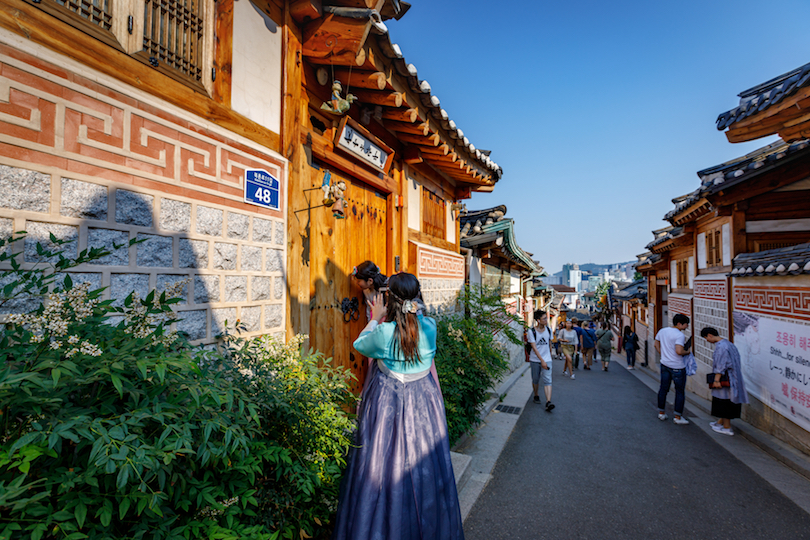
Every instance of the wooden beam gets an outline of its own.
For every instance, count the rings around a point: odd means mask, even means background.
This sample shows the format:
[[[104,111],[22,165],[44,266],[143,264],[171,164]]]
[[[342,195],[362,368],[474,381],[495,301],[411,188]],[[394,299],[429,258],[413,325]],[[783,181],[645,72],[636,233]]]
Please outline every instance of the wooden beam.
[[[421,232],[413,229],[409,227],[408,233],[408,237],[410,241],[428,245],[453,252],[458,252],[455,248],[454,244],[447,241]]]
[[[233,43],[233,14],[234,0],[221,0],[216,3],[216,24],[215,37],[216,41],[215,56],[215,64],[217,72],[217,76],[213,83],[213,99],[224,107],[231,108],[232,61]]]
[[[406,110],[390,109],[383,109],[382,118],[386,120],[390,120],[414,123],[419,117],[417,108],[411,108]]]
[[[429,132],[429,126],[425,123],[418,124],[414,123],[393,121],[385,121],[384,126],[388,129],[395,132],[415,134],[416,135],[427,136]]]
[[[388,91],[380,92],[366,90],[351,91],[357,98],[359,102],[369,104],[379,105],[389,107],[397,108],[401,107],[403,103],[402,94]]]
[[[322,63],[338,65],[362,65],[365,61],[365,54],[363,46],[369,33],[371,24],[369,20],[340,17],[333,14],[329,14],[324,17],[312,21],[304,27],[303,36],[303,55],[314,63]]]
[[[309,21],[321,17],[322,13],[322,5],[321,0],[292,0],[289,5],[288,9],[291,16],[299,25]]]
[[[748,181],[721,191],[714,195],[709,197],[710,202],[716,206],[734,204],[748,199],[752,199],[760,195],[802,180],[807,177],[808,166],[810,158],[806,157],[776,168],[757,176],[755,181]]]
[[[139,90],[155,96],[194,114],[206,118],[215,124],[277,152],[281,152],[280,135],[220,104],[206,95],[165,75],[135,58],[67,24],[47,13],[21,0],[3,0],[0,4],[0,26],[14,33],[66,56]]]
[[[414,135],[406,133],[401,133],[396,137],[402,142],[423,146],[438,146],[441,141],[441,137],[437,134],[434,134],[427,136]]]
[[[404,161],[409,164],[423,163],[423,157],[419,147],[409,145],[404,147],[404,149],[401,155]]]
[[[344,88],[351,92],[355,88],[378,90],[383,90],[386,88],[387,78],[385,74],[381,72],[372,72],[352,69],[340,68],[334,70],[335,78],[342,83]]]

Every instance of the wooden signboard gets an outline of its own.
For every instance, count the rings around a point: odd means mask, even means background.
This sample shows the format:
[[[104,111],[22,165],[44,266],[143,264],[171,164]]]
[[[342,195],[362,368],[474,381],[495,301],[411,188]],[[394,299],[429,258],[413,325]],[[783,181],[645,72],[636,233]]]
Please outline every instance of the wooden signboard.
[[[377,169],[387,175],[393,162],[394,154],[393,150],[350,117],[346,116],[340,123],[334,140],[335,148],[339,148],[360,161]]]

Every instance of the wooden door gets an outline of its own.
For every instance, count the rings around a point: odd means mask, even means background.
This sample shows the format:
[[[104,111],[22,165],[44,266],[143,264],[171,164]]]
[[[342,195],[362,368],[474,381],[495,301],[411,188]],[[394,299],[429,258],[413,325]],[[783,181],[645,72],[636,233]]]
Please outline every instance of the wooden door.
[[[366,260],[372,260],[386,273],[388,220],[387,209],[387,197],[361,182],[332,171],[332,181],[344,180],[347,187],[345,194],[346,203],[345,220],[333,217],[331,208],[318,208],[318,218],[313,220],[311,264],[311,309],[310,313],[311,343],[314,348],[333,358],[333,364],[349,368],[357,378],[357,389],[361,388],[366,368],[364,360],[351,345],[366,324],[366,311],[362,292],[352,285],[351,276],[352,268]],[[350,303],[355,299],[358,310],[354,313],[344,314],[342,308],[345,298]]]

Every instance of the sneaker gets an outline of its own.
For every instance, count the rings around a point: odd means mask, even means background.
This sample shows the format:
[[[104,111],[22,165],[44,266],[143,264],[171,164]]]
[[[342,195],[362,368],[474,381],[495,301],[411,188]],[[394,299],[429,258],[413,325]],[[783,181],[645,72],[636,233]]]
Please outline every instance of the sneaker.
[[[563,371],[563,375],[566,375],[567,377],[568,373],[567,369]]]
[[[572,380],[576,378],[575,376],[576,375],[572,373],[571,376],[571,378]]]
[[[664,421],[668,419],[668,417],[665,413],[661,412],[659,412],[658,417],[659,420]]]
[[[540,399],[538,395],[534,395],[533,398],[534,403],[540,403]]]
[[[682,417],[674,417],[673,420],[674,423],[680,425],[686,425],[690,423],[685,417],[681,416]]]
[[[715,421],[716,422],[710,422],[710,424],[709,424],[712,429],[714,429],[717,427],[721,427],[723,426],[719,423]]]
[[[630,370],[634,370],[636,369],[632,366],[629,366],[628,369]]]
[[[555,408],[555,405],[549,401],[546,403],[545,410],[549,412]]]
[[[715,431],[715,432],[726,435],[730,436],[734,436],[734,431],[731,429],[727,429],[721,426],[711,428]]]

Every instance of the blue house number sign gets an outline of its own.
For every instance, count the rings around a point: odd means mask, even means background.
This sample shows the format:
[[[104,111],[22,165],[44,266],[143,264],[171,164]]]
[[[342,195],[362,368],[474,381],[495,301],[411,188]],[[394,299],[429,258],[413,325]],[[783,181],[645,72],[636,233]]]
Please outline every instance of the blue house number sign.
[[[266,171],[258,169],[249,169],[245,171],[245,186],[244,199],[247,203],[272,209],[279,210],[280,184],[276,178]]]

